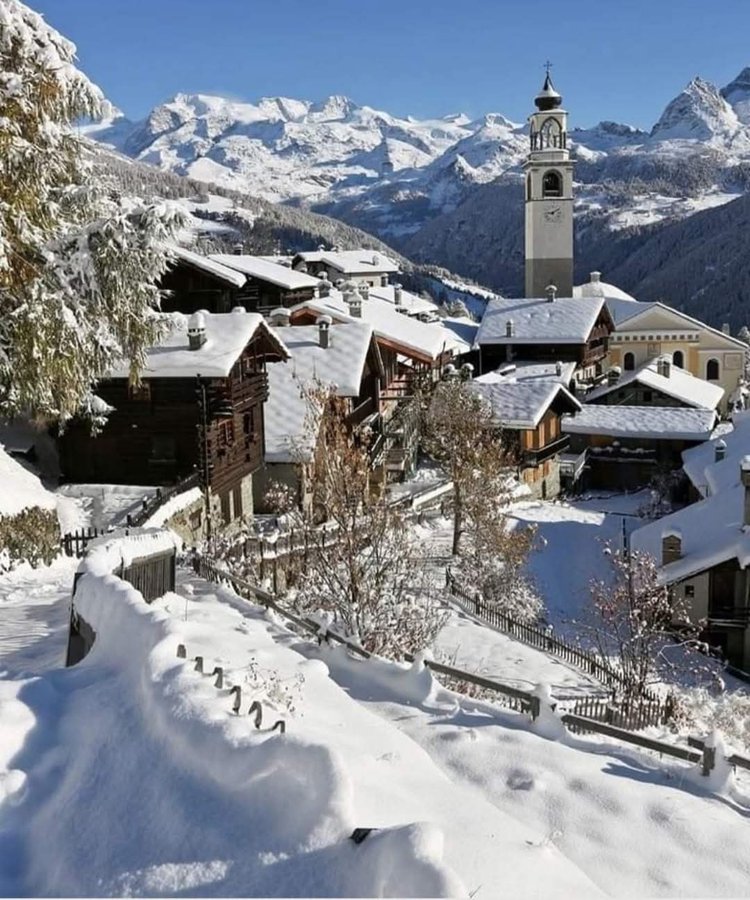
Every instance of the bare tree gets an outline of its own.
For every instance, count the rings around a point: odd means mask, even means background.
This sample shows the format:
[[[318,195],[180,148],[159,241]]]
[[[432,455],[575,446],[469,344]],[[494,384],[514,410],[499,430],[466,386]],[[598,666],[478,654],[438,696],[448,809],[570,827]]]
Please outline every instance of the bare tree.
[[[304,572],[290,595],[298,609],[310,613],[320,611],[371,652],[392,655],[410,654],[429,645],[445,621],[427,580],[421,550],[401,512],[388,503],[384,494],[372,490],[367,435],[353,433],[347,422],[348,402],[319,387],[310,392],[311,419],[317,420],[317,438],[312,468],[315,516],[313,521],[297,515],[294,527],[304,528],[305,556]],[[274,490],[283,503],[282,492]]]
[[[705,622],[691,620],[686,602],[673,595],[667,586],[660,583],[656,561],[648,554],[632,550],[628,555],[606,548],[605,552],[611,557],[614,578],[610,580],[594,580],[591,586],[591,621],[585,625],[602,657],[612,660],[624,679],[626,694],[636,699],[642,696],[653,683],[687,678],[694,681],[713,676],[719,664],[706,654],[707,647],[699,638]]]

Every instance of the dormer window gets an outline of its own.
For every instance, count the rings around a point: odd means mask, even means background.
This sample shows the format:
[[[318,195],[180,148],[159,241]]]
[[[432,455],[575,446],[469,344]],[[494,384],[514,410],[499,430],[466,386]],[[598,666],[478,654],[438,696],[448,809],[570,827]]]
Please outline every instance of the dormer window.
[[[558,198],[562,196],[562,180],[560,174],[555,171],[549,171],[544,174],[542,182],[542,194],[544,198]]]

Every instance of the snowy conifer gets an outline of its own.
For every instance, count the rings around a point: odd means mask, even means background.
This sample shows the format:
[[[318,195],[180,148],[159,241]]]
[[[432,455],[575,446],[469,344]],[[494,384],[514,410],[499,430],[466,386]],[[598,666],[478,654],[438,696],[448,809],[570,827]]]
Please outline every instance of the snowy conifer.
[[[155,284],[168,262],[163,247],[182,223],[182,214],[165,204],[145,207],[90,184],[90,151],[73,130],[76,119],[100,115],[106,105],[100,92],[75,66],[75,47],[18,0],[5,0],[0,6],[0,235],[0,403],[5,412],[29,411],[40,417],[65,419],[78,412],[93,383],[121,358],[130,360],[135,379],[146,349],[163,327],[154,313],[159,298]]]

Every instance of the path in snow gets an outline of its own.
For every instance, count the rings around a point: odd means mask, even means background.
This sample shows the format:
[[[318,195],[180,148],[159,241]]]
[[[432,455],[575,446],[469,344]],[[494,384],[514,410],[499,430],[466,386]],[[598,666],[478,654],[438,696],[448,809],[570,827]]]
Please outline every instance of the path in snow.
[[[603,552],[606,543],[619,550],[622,546],[623,525],[628,533],[643,523],[635,511],[650,497],[647,490],[635,494],[610,496],[596,499],[554,502],[534,501],[514,505],[512,515],[521,522],[537,525],[537,543],[529,558],[528,569],[548,611],[548,617],[558,631],[570,631],[565,624],[582,617],[590,596],[589,587],[592,579],[610,577],[611,568],[608,558]]]
[[[78,561],[61,557],[49,567],[36,569],[26,566],[12,572],[0,575],[0,678],[16,678],[64,666],[73,579]]]

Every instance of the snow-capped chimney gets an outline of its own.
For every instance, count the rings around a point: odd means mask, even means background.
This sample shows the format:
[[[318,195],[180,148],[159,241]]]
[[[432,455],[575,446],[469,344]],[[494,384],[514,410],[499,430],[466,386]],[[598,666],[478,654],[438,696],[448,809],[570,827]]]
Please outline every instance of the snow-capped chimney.
[[[401,307],[403,299],[402,290],[402,286],[399,282],[394,285],[394,304]]]
[[[330,341],[330,327],[332,323],[331,317],[327,315],[321,315],[315,320],[318,327],[319,337],[319,344],[321,348],[326,349],[329,347]]]
[[[614,366],[608,370],[607,375],[607,383],[610,385],[614,385],[618,381],[621,374],[620,367]]]
[[[549,284],[545,290],[548,302],[552,302],[556,299],[557,287],[553,284]]]
[[[358,291],[363,301],[369,299],[369,284],[365,282],[361,282],[358,287]]]
[[[667,378],[671,377],[671,360],[664,357],[662,357],[657,360],[657,373],[661,376]]]
[[[382,274],[381,277],[381,287],[386,287],[388,284],[388,275],[386,274]]]
[[[348,308],[349,315],[356,318],[361,318],[362,310],[362,297],[355,285],[351,282],[347,282],[343,287],[343,298]]]
[[[287,327],[290,323],[290,314],[289,310],[283,307],[277,307],[270,312],[269,317],[269,322],[272,327]]]
[[[243,255],[244,250],[244,246],[242,242],[237,242],[232,245],[232,251],[234,255]]]
[[[743,527],[750,527],[750,456],[744,456],[741,461],[740,466],[740,470],[741,482],[744,488],[744,504]]]
[[[563,370],[563,366],[562,362],[558,360],[555,364],[555,372],[556,376],[560,377],[562,374]]]
[[[719,439],[715,444],[714,453],[714,461],[719,462],[723,461],[726,457],[727,445],[723,439]]]
[[[731,336],[731,331],[729,323],[723,323],[721,327],[722,333],[728,336]]]
[[[188,341],[190,350],[197,350],[205,344],[207,339],[206,332],[206,323],[204,314],[201,312],[196,312],[188,319]]]
[[[329,298],[332,287],[331,283],[326,276],[323,276],[320,281],[318,285],[318,291],[319,297],[324,298]]]
[[[590,284],[599,284],[601,277],[601,273],[598,271],[594,271],[590,273]]]
[[[666,565],[682,558],[682,535],[679,529],[672,528],[663,532],[662,537],[662,559],[661,564]]]
[[[373,266],[377,266],[381,263],[380,257],[377,253],[373,253],[371,260]]]
[[[512,337],[515,335],[515,331],[514,320],[510,319],[506,321],[506,327],[505,329],[506,337]]]

